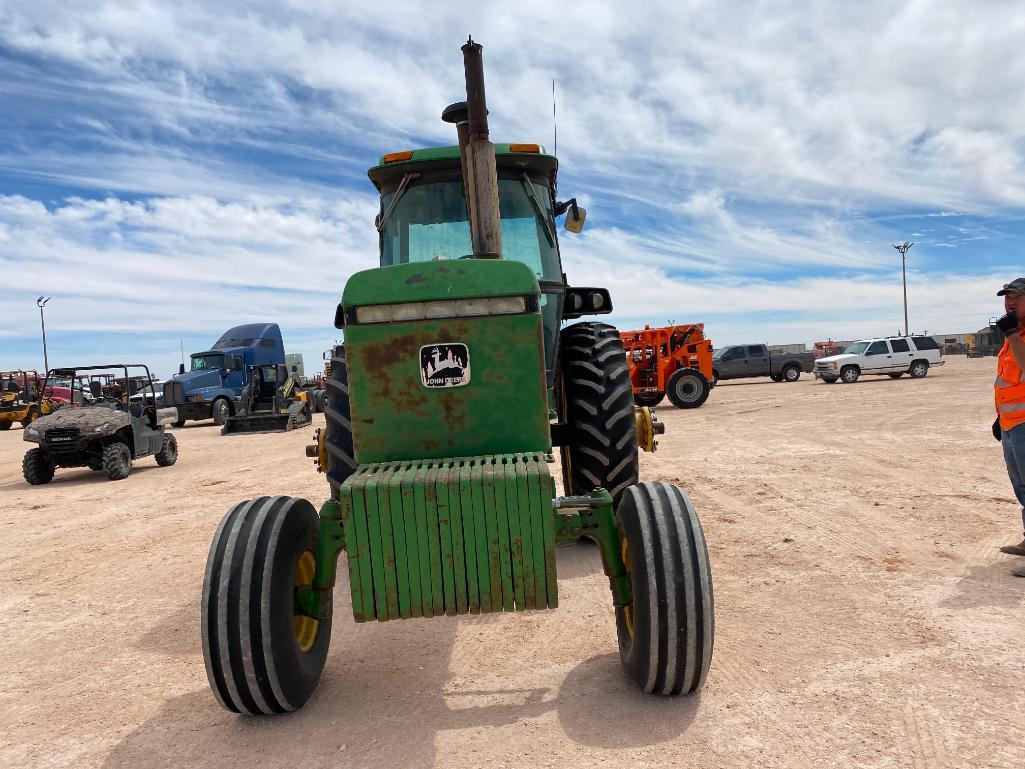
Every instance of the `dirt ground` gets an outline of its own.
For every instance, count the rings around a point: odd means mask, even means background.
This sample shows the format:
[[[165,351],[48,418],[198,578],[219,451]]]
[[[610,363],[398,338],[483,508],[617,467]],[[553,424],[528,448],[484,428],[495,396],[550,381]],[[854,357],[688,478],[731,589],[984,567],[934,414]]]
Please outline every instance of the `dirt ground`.
[[[48,487],[28,487],[21,478],[22,431],[0,433],[0,761],[3,767],[516,767],[1002,767],[1025,763],[1025,667],[1022,660],[1025,582],[1008,574],[1021,560],[999,554],[997,546],[1020,538],[1020,522],[998,445],[991,437],[993,360],[953,359],[923,380],[868,378],[854,385],[752,380],[722,383],[699,411],[658,410],[668,428],[657,453],[642,458],[642,477],[679,483],[692,495],[703,521],[714,567],[717,629],[713,664],[701,695],[673,700],[641,695],[620,669],[610,594],[593,545],[559,547],[561,606],[557,611],[354,625],[344,581],[337,592],[334,637],[321,686],[300,713],[272,718],[242,718],[220,709],[209,692],[201,653],[199,603],[206,552],[220,516],[236,501],[262,494],[289,494],[321,501],[328,489],[302,452],[312,429],[285,434],[223,437],[204,423],[177,430],[181,459],[170,469],[142,459],[127,480],[113,483],[86,469],[60,471]]]

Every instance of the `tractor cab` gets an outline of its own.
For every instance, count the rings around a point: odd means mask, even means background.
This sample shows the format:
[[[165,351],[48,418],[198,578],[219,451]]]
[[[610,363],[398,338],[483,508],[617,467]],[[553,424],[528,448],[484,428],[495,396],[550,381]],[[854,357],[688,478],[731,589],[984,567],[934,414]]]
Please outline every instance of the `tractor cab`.
[[[548,387],[554,386],[558,333],[562,320],[580,316],[581,300],[575,293],[602,291],[598,289],[569,289],[574,299],[567,308],[567,287],[559,253],[556,219],[566,213],[565,228],[577,233],[582,229],[586,212],[572,200],[563,203],[556,200],[558,160],[538,144],[495,144],[501,229],[502,259],[528,265],[539,285]],[[381,194],[381,206],[376,223],[380,235],[380,266],[474,258],[459,145],[385,154],[368,175]],[[593,296],[587,296],[589,315],[612,311],[607,291],[595,308]]]

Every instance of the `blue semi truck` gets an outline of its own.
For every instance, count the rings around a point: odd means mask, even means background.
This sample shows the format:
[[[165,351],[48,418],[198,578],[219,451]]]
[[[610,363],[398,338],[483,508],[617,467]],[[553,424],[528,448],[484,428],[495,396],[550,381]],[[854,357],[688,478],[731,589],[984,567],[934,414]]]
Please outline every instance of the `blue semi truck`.
[[[174,426],[179,427],[192,420],[213,419],[216,424],[223,425],[230,415],[235,414],[237,401],[249,381],[250,367],[268,365],[284,366],[286,362],[282,336],[278,325],[274,323],[252,323],[231,328],[220,337],[210,350],[191,354],[191,370],[184,372],[184,363],[180,372],[164,384],[163,407],[175,406],[178,410],[178,419]]]

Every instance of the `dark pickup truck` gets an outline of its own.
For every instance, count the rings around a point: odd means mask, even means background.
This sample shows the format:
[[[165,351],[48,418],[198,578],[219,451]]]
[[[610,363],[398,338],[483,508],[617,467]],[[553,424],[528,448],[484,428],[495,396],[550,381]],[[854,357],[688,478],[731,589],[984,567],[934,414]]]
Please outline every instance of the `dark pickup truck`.
[[[737,345],[724,347],[715,351],[713,355],[713,383],[723,380],[766,376],[777,382],[793,382],[798,380],[803,372],[808,373],[812,372],[814,363],[814,353],[810,352],[775,355],[770,355],[765,344],[756,345]]]

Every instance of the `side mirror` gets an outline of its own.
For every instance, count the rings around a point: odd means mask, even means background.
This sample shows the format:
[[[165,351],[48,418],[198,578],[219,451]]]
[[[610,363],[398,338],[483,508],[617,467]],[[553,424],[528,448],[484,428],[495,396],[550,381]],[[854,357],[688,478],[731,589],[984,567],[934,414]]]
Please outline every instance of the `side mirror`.
[[[336,311],[334,319],[334,327],[337,329],[343,329],[345,325],[345,315],[343,306],[340,302],[336,307]]]
[[[179,368],[179,374],[184,374],[186,370],[185,368],[185,364],[184,363],[180,363]]]
[[[566,218],[564,222],[564,226],[567,231],[578,234],[582,231],[586,217],[586,210],[578,206],[575,197],[568,201],[556,203],[554,211],[556,216],[566,213]]]

